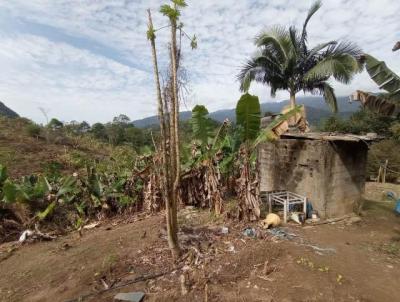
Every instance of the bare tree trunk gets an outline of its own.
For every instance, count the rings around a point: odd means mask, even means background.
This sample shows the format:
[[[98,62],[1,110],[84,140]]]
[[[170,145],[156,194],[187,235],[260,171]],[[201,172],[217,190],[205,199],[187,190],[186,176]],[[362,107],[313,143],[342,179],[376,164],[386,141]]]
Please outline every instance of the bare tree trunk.
[[[167,235],[168,243],[174,258],[179,257],[180,251],[177,234],[177,213],[176,204],[177,196],[174,195],[174,180],[173,176],[176,177],[176,169],[174,165],[176,150],[175,139],[169,143],[169,157],[167,151],[167,135],[164,111],[164,107],[160,83],[157,58],[154,35],[151,35],[150,39],[152,50],[153,61],[158,103],[158,112],[160,125],[161,139],[162,166],[162,183],[163,187],[162,191],[166,206]],[[154,30],[150,10],[148,10],[149,29]],[[171,123],[170,127],[175,130],[174,119],[170,118]]]
[[[172,85],[173,89],[173,108],[170,110],[173,111],[173,123],[174,145],[174,152],[173,156],[175,156],[174,165],[175,171],[174,175],[175,177],[173,185],[173,199],[171,203],[171,227],[176,237],[176,244],[177,242],[177,231],[178,227],[177,218],[177,208],[179,191],[180,173],[180,162],[179,129],[179,108],[178,87],[177,72],[178,68],[177,63],[177,45],[176,36],[177,28],[176,21],[171,21],[171,55],[172,75],[173,81]],[[175,250],[176,257],[180,252],[178,244],[177,243]]]

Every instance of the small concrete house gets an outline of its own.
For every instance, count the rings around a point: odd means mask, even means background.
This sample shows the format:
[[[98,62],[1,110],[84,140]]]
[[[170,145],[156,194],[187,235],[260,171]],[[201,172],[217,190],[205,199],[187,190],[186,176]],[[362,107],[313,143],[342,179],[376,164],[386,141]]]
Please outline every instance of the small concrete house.
[[[280,139],[272,143],[266,143],[259,146],[258,155],[258,160],[260,172],[260,192],[267,192],[282,190],[287,190],[305,196],[322,218],[338,217],[352,212],[357,202],[361,199],[365,184],[368,147],[367,142],[374,140],[375,136],[369,135],[365,136],[347,135],[335,135],[324,133],[284,133]]]

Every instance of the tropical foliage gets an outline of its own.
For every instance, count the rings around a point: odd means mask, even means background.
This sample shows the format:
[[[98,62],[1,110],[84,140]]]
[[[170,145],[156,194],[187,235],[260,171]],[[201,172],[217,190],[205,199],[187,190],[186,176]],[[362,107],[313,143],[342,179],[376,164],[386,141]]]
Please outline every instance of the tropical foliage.
[[[300,31],[294,26],[287,28],[280,26],[275,26],[261,32],[255,39],[255,44],[258,49],[256,54],[246,62],[238,76],[240,83],[240,89],[245,92],[249,91],[250,85],[253,81],[268,85],[271,90],[271,96],[275,96],[277,90],[287,90],[290,95],[292,106],[295,106],[295,95],[301,91],[323,95],[326,101],[333,111],[337,112],[337,103],[334,90],[328,81],[331,77],[342,83],[349,83],[355,73],[359,72],[362,66],[357,59],[362,54],[360,49],[353,43],[344,41],[340,42],[334,41],[319,44],[313,47],[309,47],[308,40],[307,26],[311,18],[321,8],[321,2],[317,1],[311,7]]]
[[[357,91],[353,96],[354,99],[360,101],[364,107],[381,114],[388,116],[397,116],[400,112],[400,77],[387,67],[386,63],[378,60],[371,55],[365,54],[362,59],[371,78],[384,92],[377,95],[372,93],[361,91]]]

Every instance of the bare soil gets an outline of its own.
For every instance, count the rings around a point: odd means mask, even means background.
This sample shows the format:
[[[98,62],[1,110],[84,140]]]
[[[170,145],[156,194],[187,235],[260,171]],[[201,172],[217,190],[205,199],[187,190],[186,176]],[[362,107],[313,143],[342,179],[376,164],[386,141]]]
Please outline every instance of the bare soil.
[[[0,246],[0,301],[66,301],[91,294],[80,301],[112,301],[115,294],[121,292],[142,291],[146,293],[145,301],[377,301],[399,301],[400,259],[400,218],[393,213],[394,202],[382,201],[382,192],[389,189],[398,190],[398,186],[381,187],[375,184],[368,184],[365,204],[361,222],[352,222],[348,220],[331,224],[303,227],[290,224],[283,229],[289,234],[296,234],[291,239],[279,238],[258,228],[256,224],[237,224],[216,219],[207,212],[186,209],[180,213],[180,222],[183,227],[180,234],[181,244],[186,249],[185,258],[176,263],[171,258],[165,238],[163,215],[138,218],[134,222],[110,221],[97,228],[84,231],[82,238],[76,232],[49,242],[38,242],[17,247],[10,243]],[[159,277],[113,289],[136,278],[159,273],[165,273]],[[257,239],[243,236],[243,229],[253,225],[258,231]],[[189,293],[182,296],[181,276]],[[221,234],[221,226],[229,227],[229,234]],[[101,293],[108,286],[111,290]]]

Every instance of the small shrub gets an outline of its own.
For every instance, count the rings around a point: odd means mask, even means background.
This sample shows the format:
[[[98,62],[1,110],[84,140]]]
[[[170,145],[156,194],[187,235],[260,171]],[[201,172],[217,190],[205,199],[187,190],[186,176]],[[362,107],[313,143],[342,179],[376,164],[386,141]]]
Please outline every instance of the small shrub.
[[[45,174],[48,179],[54,181],[59,178],[61,177],[61,171],[62,171],[64,167],[62,163],[55,161],[51,161],[47,163],[46,162],[43,166],[43,169]]]
[[[391,182],[395,182],[399,177],[398,173],[400,165],[400,155],[399,150],[400,146],[400,142],[392,139],[388,139],[377,143],[374,143],[371,147],[368,155],[367,172],[369,176],[377,176],[378,172],[380,166],[384,164],[387,159],[388,161],[388,168],[386,176],[386,181]]]
[[[39,138],[38,137],[40,136],[41,132],[41,127],[39,125],[32,123],[33,124],[29,124],[26,128],[26,133],[31,137]]]

